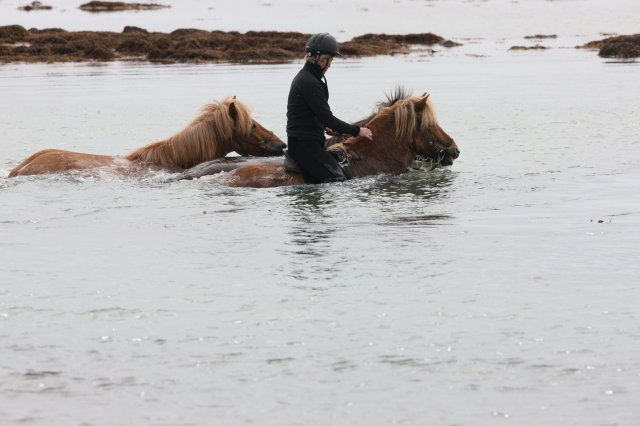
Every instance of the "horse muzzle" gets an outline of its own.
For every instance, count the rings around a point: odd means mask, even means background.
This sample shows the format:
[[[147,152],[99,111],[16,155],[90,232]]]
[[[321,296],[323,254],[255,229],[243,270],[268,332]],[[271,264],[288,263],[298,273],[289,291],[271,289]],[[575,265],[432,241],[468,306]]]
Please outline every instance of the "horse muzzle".
[[[272,141],[263,140],[258,143],[259,148],[261,149],[266,156],[280,156],[284,154],[284,149],[288,146],[282,141],[278,139],[276,140],[270,140]]]
[[[449,166],[453,164],[454,160],[458,158],[460,154],[460,150],[456,147],[450,147],[445,149],[440,152],[440,159],[439,163],[444,166]]]

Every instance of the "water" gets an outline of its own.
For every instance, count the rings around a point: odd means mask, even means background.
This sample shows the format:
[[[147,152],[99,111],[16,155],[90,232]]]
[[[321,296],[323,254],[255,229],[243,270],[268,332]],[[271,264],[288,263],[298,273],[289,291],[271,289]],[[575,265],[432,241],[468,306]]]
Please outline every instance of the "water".
[[[272,30],[310,33],[329,31],[342,41],[367,33],[390,33],[395,34],[433,32],[447,38],[461,39],[480,38],[491,40],[517,38],[534,34],[556,34],[565,38],[590,36],[591,40],[601,38],[600,32],[634,33],[638,31],[637,18],[640,6],[636,0],[355,0],[344,1],[332,0],[323,2],[292,0],[163,0],[155,2],[172,7],[153,11],[125,11],[109,13],[93,13],[82,11],[78,7],[85,2],[73,0],[50,0],[42,3],[53,6],[53,10],[25,12],[17,9],[32,2],[28,0],[1,0],[0,25],[18,24],[28,28],[42,28],[57,27],[69,30],[90,30],[121,31],[128,24],[154,31],[170,32],[178,28],[197,28],[229,31]]]
[[[329,74],[332,107],[338,116],[355,120],[368,115],[376,101],[397,84],[431,95],[443,127],[454,137],[463,153],[451,168],[358,180],[342,184],[266,189],[231,189],[208,177],[195,181],[166,183],[167,172],[136,178],[84,173],[0,180],[0,424],[66,425],[199,425],[214,424],[369,425],[400,424],[484,425],[636,425],[640,416],[636,398],[640,389],[638,279],[640,145],[639,64],[604,61],[594,53],[562,48],[541,52],[508,53],[503,42],[485,41],[430,56],[420,52],[405,56],[336,61]],[[0,70],[0,172],[2,176],[31,152],[50,147],[118,155],[179,130],[209,101],[234,94],[252,105],[257,120],[284,137],[286,93],[300,63],[270,66],[194,65],[161,66],[117,63],[98,65],[1,65]]]

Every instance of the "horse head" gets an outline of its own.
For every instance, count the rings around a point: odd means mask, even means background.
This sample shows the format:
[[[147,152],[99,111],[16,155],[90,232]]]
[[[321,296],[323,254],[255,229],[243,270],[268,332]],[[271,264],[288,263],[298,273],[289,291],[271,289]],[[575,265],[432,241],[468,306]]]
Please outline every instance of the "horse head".
[[[439,125],[432,105],[427,94],[420,96],[412,96],[403,89],[398,87],[392,95],[387,95],[387,100],[379,103],[374,114],[360,123],[373,131],[373,142],[360,137],[353,137],[341,142],[349,157],[358,161],[352,163],[356,175],[362,176],[380,173],[405,173],[410,167],[419,168],[427,161],[432,167],[452,165],[460,152],[455,142]]]
[[[281,156],[286,145],[272,132],[266,129],[253,119],[250,109],[242,102],[233,97],[229,97],[219,102],[213,102],[204,106],[200,114],[182,130],[167,139],[155,142],[135,150],[125,157],[129,160],[152,164],[159,167],[171,170],[183,170],[194,166],[200,163],[223,157],[233,151],[245,156]]]
[[[450,166],[459,155],[460,151],[456,143],[438,123],[433,106],[429,100],[429,95],[425,93],[421,96],[410,97],[407,100],[415,112],[416,121],[416,125],[412,143],[412,148],[414,159],[414,164],[421,166],[422,160],[428,160],[435,166]]]
[[[245,106],[241,104],[234,98],[228,105],[228,111],[235,124],[235,128],[232,139],[234,151],[243,156],[257,156],[261,157],[270,156],[281,156],[286,145],[280,138],[260,124],[245,111]]]

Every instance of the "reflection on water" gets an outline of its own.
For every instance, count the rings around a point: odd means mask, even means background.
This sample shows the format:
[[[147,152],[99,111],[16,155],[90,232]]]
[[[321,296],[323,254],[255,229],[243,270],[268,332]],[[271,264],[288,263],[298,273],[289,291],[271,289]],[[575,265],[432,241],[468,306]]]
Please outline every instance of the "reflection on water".
[[[291,246],[291,251],[287,254],[293,265],[290,276],[298,280],[323,278],[329,280],[335,277],[329,264],[321,260],[330,254],[334,236],[336,229],[328,215],[334,202],[326,185],[305,185],[285,189],[281,197],[287,200],[285,209],[291,220],[291,226],[287,231],[290,238],[287,245]]]
[[[321,211],[333,204],[333,200],[326,190],[326,186],[320,185],[303,185],[290,188],[285,188],[284,195],[290,198],[289,205],[296,211],[304,213],[312,212]]]
[[[455,173],[448,169],[438,169],[431,171],[413,171],[405,175],[399,176],[383,176],[372,181],[372,185],[361,186],[359,197],[364,200],[375,197],[376,201],[384,204],[395,202],[399,198],[409,195],[423,200],[434,201],[448,197],[452,191],[451,187],[455,178]]]
[[[444,214],[426,214],[428,215],[402,216],[396,217],[390,220],[387,224],[394,226],[421,227],[432,227],[446,225],[448,221],[452,219],[452,216]]]
[[[299,287],[301,282],[315,283],[322,282],[334,287],[344,282],[345,277],[356,277],[360,279],[385,277],[394,273],[398,280],[405,276],[425,276],[421,263],[414,263],[415,256],[425,250],[437,251],[440,243],[428,241],[423,232],[427,228],[431,229],[450,224],[453,216],[443,201],[452,194],[456,175],[447,169],[424,172],[418,172],[395,176],[386,175],[329,185],[305,185],[281,189],[277,196],[281,213],[286,219],[283,232],[287,233],[281,253],[287,257],[288,268],[283,267],[288,276],[297,281],[292,287]],[[404,264],[402,273],[396,269]],[[447,259],[435,261],[439,265]]]
[[[445,223],[451,216],[447,214],[424,211],[424,208],[451,195],[455,174],[446,169],[427,172],[419,171],[399,176],[381,176],[369,179],[351,181],[341,185],[342,191],[332,192],[327,185],[306,185],[285,189],[281,196],[287,199],[287,213],[292,220],[293,226],[290,231],[292,244],[300,249],[294,253],[310,256],[321,256],[327,254],[331,238],[336,229],[340,228],[341,218],[351,221],[363,221],[372,207],[386,219],[382,222],[394,225],[423,225],[434,226]],[[380,216],[369,222],[380,224]],[[362,215],[358,218],[360,211]]]

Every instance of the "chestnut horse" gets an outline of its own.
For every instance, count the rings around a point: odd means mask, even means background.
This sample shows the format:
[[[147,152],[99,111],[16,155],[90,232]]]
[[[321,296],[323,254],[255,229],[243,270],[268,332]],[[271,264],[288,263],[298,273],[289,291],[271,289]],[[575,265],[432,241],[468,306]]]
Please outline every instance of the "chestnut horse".
[[[152,169],[163,169],[171,171],[182,171],[203,162],[222,157],[233,151],[245,156],[281,156],[286,145],[275,134],[254,120],[248,107],[234,97],[229,97],[221,101],[205,105],[199,115],[181,131],[168,138],[137,149],[124,157],[80,153],[54,149],[49,149],[37,152],[29,157],[10,172],[9,177],[91,169],[101,167],[109,167],[120,173],[134,173]]]
[[[455,141],[439,126],[429,95],[411,96],[398,89],[394,96],[379,105],[378,111],[362,123],[373,131],[373,141],[360,137],[350,137],[343,141],[332,144],[328,149],[341,151],[348,158],[354,177],[364,177],[383,173],[396,174],[408,172],[414,165],[428,162],[434,166],[450,166],[460,153]],[[197,166],[182,173],[177,179],[191,179],[203,176],[225,172],[221,177],[228,185],[238,187],[269,187],[293,185],[304,183],[302,175],[286,169],[282,160],[248,160],[238,159],[216,160]]]

